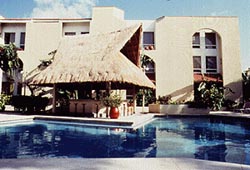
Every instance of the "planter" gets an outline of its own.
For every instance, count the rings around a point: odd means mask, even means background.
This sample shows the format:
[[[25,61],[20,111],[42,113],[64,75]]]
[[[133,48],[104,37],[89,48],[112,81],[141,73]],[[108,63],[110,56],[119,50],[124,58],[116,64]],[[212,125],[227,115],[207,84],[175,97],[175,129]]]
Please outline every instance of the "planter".
[[[112,107],[111,106],[110,111],[109,115],[110,113],[110,118],[113,119],[117,119],[119,116],[119,109],[116,107]]]
[[[208,114],[210,110],[209,109],[197,108],[191,108],[187,106],[189,105],[183,104],[174,105],[170,104],[169,105],[159,104],[150,104],[149,107],[149,112],[152,113],[171,114],[169,115],[182,114],[190,114],[194,115],[195,114]]]
[[[149,109],[149,113],[160,113],[160,104],[149,104],[148,109]]]

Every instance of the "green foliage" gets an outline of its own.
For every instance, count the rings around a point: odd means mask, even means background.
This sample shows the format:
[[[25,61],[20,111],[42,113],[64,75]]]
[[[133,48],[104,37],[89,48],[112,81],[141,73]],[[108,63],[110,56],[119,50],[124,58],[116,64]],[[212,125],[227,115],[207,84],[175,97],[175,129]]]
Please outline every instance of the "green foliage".
[[[103,98],[102,97],[102,102],[104,106],[111,107],[119,107],[121,105],[122,101],[120,96],[116,94],[114,95],[110,94],[112,95],[107,96]]]
[[[170,95],[166,95],[168,96],[158,96],[158,97],[157,101],[161,104],[171,104],[172,102],[172,96]]]
[[[227,110],[230,110],[237,109],[238,107],[241,108],[243,107],[240,107],[240,103],[238,103],[229,99],[225,99],[227,100],[224,100],[223,105],[224,108],[225,106]]]
[[[11,44],[3,46],[0,46],[0,68],[10,77],[8,78],[13,78],[14,70],[22,71],[23,65],[22,60],[18,58],[17,51],[17,47],[13,44],[11,42]]]
[[[140,106],[142,106],[143,95],[144,93],[145,98],[144,96],[145,101],[143,102],[145,102],[145,106],[146,106],[151,103],[154,103],[156,99],[155,98],[153,91],[150,89],[140,89],[137,94],[136,97],[137,101],[137,105]]]
[[[56,94],[57,98],[57,102],[59,105],[60,112],[64,112],[68,111],[69,101],[71,97],[72,92],[68,90],[60,88],[57,88]]]
[[[49,99],[47,97],[35,96],[25,96],[19,95],[21,96],[12,96],[10,104],[14,106],[14,108],[23,112],[30,112],[30,113],[35,111],[38,112],[42,110],[46,111],[45,110],[45,109],[49,102]]]
[[[243,97],[245,101],[250,100],[250,70],[248,70],[243,73],[242,74],[242,78],[243,82],[242,80],[243,86]]]
[[[172,96],[170,95],[167,95],[163,96],[158,96],[157,103],[162,104],[166,104],[164,105],[170,104],[175,105],[179,104],[183,104],[185,102],[181,101],[174,101],[172,100]]]
[[[50,59],[40,60],[41,62],[39,66],[38,64],[38,68],[41,70],[42,70],[46,68],[51,64],[52,64],[52,63],[54,59],[55,53],[56,55],[57,50],[53,50],[55,51],[51,51],[51,52],[47,54],[52,57],[48,58]]]
[[[5,105],[10,101],[10,96],[5,94],[1,94],[0,97],[0,110],[4,111],[3,110],[5,109]]]
[[[250,84],[250,75],[247,74],[249,74],[248,71],[242,73],[243,84],[246,84],[244,85]]]
[[[153,63],[153,60],[149,57],[143,54],[141,56],[141,66],[142,68],[146,68],[147,65]]]
[[[136,101],[137,99],[137,104],[138,106],[142,106],[143,102],[143,94],[144,96],[144,100],[145,106],[146,106],[151,103],[154,103],[156,100],[154,91],[150,89],[139,89],[138,93],[137,91]],[[144,72],[147,67],[147,66],[154,63],[153,59],[144,54],[142,50],[142,53],[140,57],[141,61],[141,66],[143,69]]]
[[[198,99],[201,104],[206,106],[210,108],[212,110],[220,110],[222,106],[224,99],[224,88],[219,86],[215,83],[211,82],[205,82],[205,81],[200,83],[198,90],[200,93],[200,95]]]

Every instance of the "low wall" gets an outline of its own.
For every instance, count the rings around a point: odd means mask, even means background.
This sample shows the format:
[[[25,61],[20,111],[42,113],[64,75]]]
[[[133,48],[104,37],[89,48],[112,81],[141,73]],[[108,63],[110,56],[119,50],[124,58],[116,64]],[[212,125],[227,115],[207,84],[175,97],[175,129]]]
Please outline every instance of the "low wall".
[[[208,114],[210,110],[209,109],[197,108],[190,108],[188,105],[184,104],[175,105],[169,104],[170,105],[156,104],[149,104],[149,113],[158,113],[170,115],[173,114]]]

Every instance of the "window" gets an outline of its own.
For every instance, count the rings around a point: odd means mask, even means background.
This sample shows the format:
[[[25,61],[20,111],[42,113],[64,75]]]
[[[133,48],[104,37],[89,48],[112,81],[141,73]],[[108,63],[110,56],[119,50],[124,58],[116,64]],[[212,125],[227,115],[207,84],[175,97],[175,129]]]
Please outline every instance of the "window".
[[[72,36],[76,35],[76,32],[65,32],[65,36]]]
[[[195,33],[192,38],[192,42],[193,48],[200,48],[200,33]]]
[[[197,75],[198,74],[216,74],[221,73],[222,69],[221,68],[220,60],[221,60],[220,52],[221,48],[220,49],[221,41],[220,36],[213,30],[208,29],[204,29],[194,32],[194,33],[191,38],[192,38],[192,55],[191,55],[193,62],[193,73]]]
[[[201,73],[201,56],[193,56],[193,69],[194,73]]]
[[[206,56],[206,72],[209,73],[217,73],[217,57],[215,56]]]
[[[4,36],[4,43],[6,44],[15,43],[15,33],[5,33]]]
[[[205,33],[205,45],[207,49],[216,49],[216,34],[214,33]]]
[[[149,50],[154,50],[154,32],[144,32],[143,35],[143,45],[144,49]]]
[[[20,48],[24,50],[25,48],[25,32],[21,32],[20,39]]]

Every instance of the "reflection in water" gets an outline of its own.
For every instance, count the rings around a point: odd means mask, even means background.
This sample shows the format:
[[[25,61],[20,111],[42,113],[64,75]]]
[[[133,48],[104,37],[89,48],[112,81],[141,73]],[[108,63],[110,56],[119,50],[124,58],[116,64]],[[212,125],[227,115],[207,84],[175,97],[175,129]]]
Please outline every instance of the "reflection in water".
[[[146,136],[140,129],[138,130],[128,132],[123,129],[113,129],[93,127],[74,126],[54,124],[38,123],[27,125],[20,125],[13,127],[5,127],[0,130],[0,158],[13,158],[36,157],[80,157],[95,158],[118,157],[133,157],[137,156],[142,157],[146,157],[149,153],[145,151],[151,150],[151,143],[155,135],[154,131],[149,129]]]
[[[210,118],[176,118],[161,118],[156,120],[140,129],[134,130],[129,130],[113,128],[90,127],[75,125],[67,125],[55,123],[48,123],[37,121],[33,123],[22,125],[0,127],[0,158],[7,158],[55,157],[83,157],[90,158],[129,157],[182,157],[229,162],[241,163],[246,164],[250,164],[250,127],[247,123],[228,119]]]
[[[162,157],[185,157],[208,160],[212,160],[224,162],[229,162],[246,164],[250,164],[250,127],[247,122],[243,122],[237,121],[231,119],[213,118],[171,118],[167,119],[159,119],[153,123],[160,128],[156,131],[157,137],[157,145],[158,151]],[[165,151],[165,153],[161,153]]]

